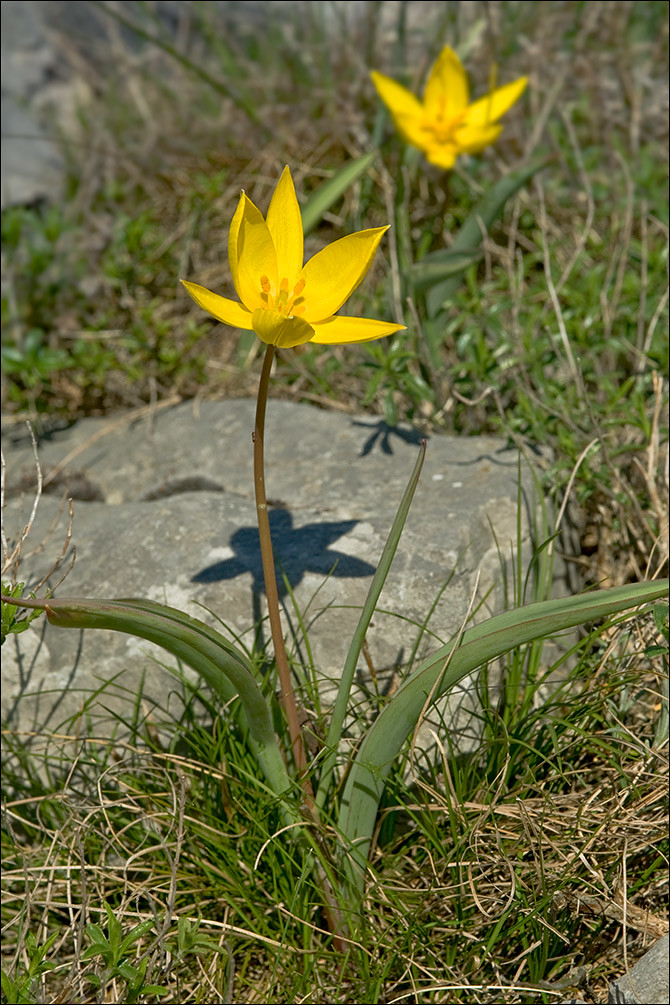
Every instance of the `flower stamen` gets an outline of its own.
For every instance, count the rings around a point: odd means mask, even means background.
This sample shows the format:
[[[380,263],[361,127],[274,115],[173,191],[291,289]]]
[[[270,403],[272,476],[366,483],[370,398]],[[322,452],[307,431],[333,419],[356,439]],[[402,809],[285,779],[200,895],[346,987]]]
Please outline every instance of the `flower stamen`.
[[[266,274],[260,277],[261,295],[261,299],[264,309],[270,309],[273,307],[274,301],[271,295],[271,286],[270,281]]]
[[[260,279],[261,293],[260,298],[263,309],[274,310],[280,314],[289,318],[304,313],[305,309],[305,298],[301,296],[306,284],[305,278],[301,278],[290,292],[289,280],[285,277],[281,279],[276,296],[272,296],[270,279],[265,275],[261,275]]]

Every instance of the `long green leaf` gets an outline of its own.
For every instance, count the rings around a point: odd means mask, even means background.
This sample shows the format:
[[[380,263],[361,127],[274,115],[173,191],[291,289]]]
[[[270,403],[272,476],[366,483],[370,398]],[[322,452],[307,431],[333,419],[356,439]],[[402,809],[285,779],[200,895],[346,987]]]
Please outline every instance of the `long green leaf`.
[[[426,441],[424,440],[408,484],[405,490],[371,584],[349,648],[338,690],[325,743],[326,754],[324,758],[319,785],[316,796],[316,804],[320,809],[325,804],[337,757],[337,753],[357,663],[370,622],[373,616],[396,551],[418,483],[426,452]]]
[[[343,195],[353,182],[366,172],[376,157],[376,152],[373,151],[345,164],[339,171],[318,188],[302,208],[301,213],[303,228],[306,235],[313,230],[321,220],[325,212]]]
[[[466,675],[520,645],[607,617],[668,595],[668,579],[597,591],[574,597],[541,602],[497,615],[464,632],[459,645],[455,639],[428,657],[399,689],[364,737],[355,757],[344,789],[339,820],[339,830],[344,843],[343,871],[345,876],[343,894],[359,901],[363,891],[364,878],[378,807],[390,769],[406,740],[411,736],[419,721],[427,701],[433,702]]]
[[[538,171],[545,166],[545,162],[539,162],[525,167],[502,178],[487,193],[464,222],[449,252],[456,253],[471,254],[474,249],[480,248],[484,237],[494,221],[499,216],[508,200]],[[434,318],[459,288],[463,274],[470,263],[466,263],[462,270],[433,285],[426,296],[426,307],[429,318]],[[424,261],[427,265],[431,264],[429,259]]]
[[[450,277],[457,276],[459,283],[466,270],[480,258],[483,252],[480,247],[468,249],[458,250],[451,248],[431,253],[412,265],[409,271],[412,287],[415,293],[423,291]]]
[[[244,655],[212,628],[174,608],[145,600],[125,599],[108,601],[81,599],[51,599],[41,602],[21,599],[20,606],[44,608],[50,623],[58,627],[78,629],[98,628],[123,632],[153,642],[172,654],[202,675],[212,689],[226,702],[238,694],[249,725],[249,743],[270,786],[277,796],[287,792],[292,786],[275,737],[271,713]]]

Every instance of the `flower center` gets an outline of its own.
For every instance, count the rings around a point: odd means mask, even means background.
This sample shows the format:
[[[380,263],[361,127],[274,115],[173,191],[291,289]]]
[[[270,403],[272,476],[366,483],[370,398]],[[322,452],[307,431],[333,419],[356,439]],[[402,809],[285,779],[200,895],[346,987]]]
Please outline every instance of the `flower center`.
[[[293,288],[289,291],[289,283],[287,278],[283,278],[276,293],[272,293],[272,285],[267,275],[262,275],[260,279],[262,308],[268,310],[274,310],[287,317],[300,316],[305,310],[305,299],[302,295],[306,282],[304,278],[299,279]]]
[[[437,110],[429,117],[425,117],[420,127],[427,133],[432,134],[437,143],[446,144],[453,140],[455,132],[461,124],[466,114],[466,109],[461,110],[454,115],[448,117],[445,113],[444,103],[442,100]]]

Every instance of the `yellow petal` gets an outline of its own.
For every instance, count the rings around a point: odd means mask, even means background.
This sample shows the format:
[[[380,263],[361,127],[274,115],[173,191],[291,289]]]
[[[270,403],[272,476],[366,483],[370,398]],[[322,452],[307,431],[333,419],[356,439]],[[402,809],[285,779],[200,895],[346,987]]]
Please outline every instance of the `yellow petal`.
[[[527,84],[527,78],[523,77],[511,83],[499,88],[470,105],[464,119],[464,125],[471,126],[487,126],[497,121],[519,99]]]
[[[252,325],[254,331],[263,342],[274,345],[280,348],[288,348],[311,341],[315,330],[303,319],[297,316],[289,317],[276,310],[265,310],[260,308],[253,312]]]
[[[395,128],[405,142],[424,151],[426,144],[426,133],[424,127],[426,113],[422,104],[412,93],[392,79],[374,71],[370,74],[374,84],[380,96],[391,112]]]
[[[219,320],[233,327],[252,330],[251,313],[244,307],[238,303],[218,295],[197,284],[181,280],[182,284],[192,298],[199,306]]]
[[[286,166],[272,196],[266,219],[268,228],[276,250],[279,282],[284,278],[288,279],[289,289],[292,289],[303,264],[303,229],[300,211],[290,171]]]
[[[261,213],[243,192],[231,225],[229,235],[229,258],[234,284],[239,297],[247,309],[252,311],[261,306],[261,277],[265,275],[269,279],[272,295],[276,292],[278,283],[277,268],[277,255],[270,232]]]
[[[305,308],[302,316],[310,323],[318,322],[335,314],[362,280],[370,265],[382,236],[389,227],[382,227],[358,232],[337,240],[320,251],[304,266],[300,277],[305,280],[304,294]]]
[[[447,45],[441,52],[431,70],[424,92],[424,102],[426,114],[430,118],[440,118],[447,121],[451,120],[466,108],[469,98],[469,90],[467,76],[458,55]]]
[[[461,153],[478,153],[487,146],[492,144],[496,141],[502,130],[502,125],[490,125],[478,127],[463,126],[457,132],[455,136],[455,141]]]
[[[387,322],[364,318],[358,318],[342,316],[335,316],[314,324],[314,335],[311,341],[321,344],[336,344],[365,342],[393,334],[398,331],[403,330],[405,326]]]
[[[425,151],[426,159],[432,164],[444,170],[448,170],[452,168],[459,154],[462,150],[453,143],[437,145],[428,147]]]
[[[394,116],[393,120],[396,129],[405,142],[421,150],[425,151],[433,137],[432,131],[425,128],[425,117],[420,119],[407,116]]]
[[[392,79],[376,71],[371,71],[371,78],[378,94],[391,112],[394,118],[399,117],[406,119],[414,118],[419,120],[423,117],[424,111],[422,104],[409,90]]]

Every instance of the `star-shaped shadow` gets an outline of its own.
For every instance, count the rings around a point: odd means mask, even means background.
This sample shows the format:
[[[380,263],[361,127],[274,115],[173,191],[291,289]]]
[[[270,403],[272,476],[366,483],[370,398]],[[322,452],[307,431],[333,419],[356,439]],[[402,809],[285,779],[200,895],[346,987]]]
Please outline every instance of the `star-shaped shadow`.
[[[394,454],[391,442],[391,437],[396,436],[404,442],[420,446],[426,435],[416,430],[408,430],[388,425],[383,419],[373,424],[354,420],[352,425],[371,430],[371,435],[366,441],[359,456],[366,456],[371,453],[378,440],[382,452],[388,455]]]
[[[331,549],[330,545],[340,537],[352,530],[358,520],[314,523],[294,529],[290,512],[283,509],[275,509],[268,513],[275,557],[278,591],[282,597],[287,595],[285,576],[292,590],[298,585],[306,572],[355,578],[372,575],[376,568],[365,561]],[[258,593],[264,591],[264,585],[258,529],[254,527],[245,527],[236,531],[229,540],[234,553],[233,557],[215,563],[203,569],[193,577],[192,582],[208,583],[231,579],[248,572],[253,575],[253,592]]]

